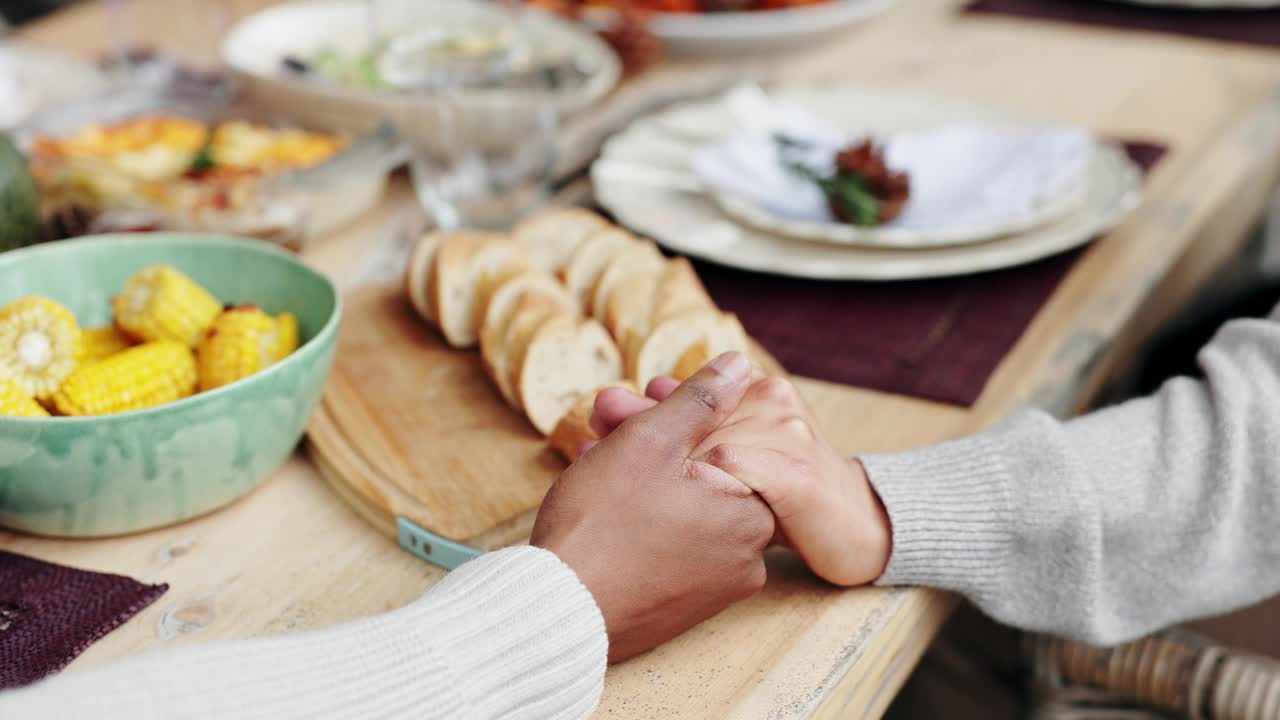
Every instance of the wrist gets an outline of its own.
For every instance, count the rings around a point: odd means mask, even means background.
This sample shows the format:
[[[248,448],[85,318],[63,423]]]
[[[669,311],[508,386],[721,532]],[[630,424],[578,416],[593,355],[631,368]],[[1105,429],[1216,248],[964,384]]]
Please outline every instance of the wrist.
[[[857,546],[865,553],[869,575],[866,582],[874,582],[882,576],[889,563],[893,547],[892,526],[886,507],[870,481],[866,471],[861,462],[856,458],[851,458],[846,461],[852,487],[860,510],[858,514],[860,520],[857,524],[861,536]]]

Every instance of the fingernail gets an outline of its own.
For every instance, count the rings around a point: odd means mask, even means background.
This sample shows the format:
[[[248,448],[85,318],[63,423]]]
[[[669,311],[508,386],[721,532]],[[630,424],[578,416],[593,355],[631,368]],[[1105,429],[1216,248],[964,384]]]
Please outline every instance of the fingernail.
[[[710,366],[718,372],[720,380],[726,384],[740,382],[746,378],[750,371],[750,363],[744,354],[737,352],[725,352],[711,361]]]

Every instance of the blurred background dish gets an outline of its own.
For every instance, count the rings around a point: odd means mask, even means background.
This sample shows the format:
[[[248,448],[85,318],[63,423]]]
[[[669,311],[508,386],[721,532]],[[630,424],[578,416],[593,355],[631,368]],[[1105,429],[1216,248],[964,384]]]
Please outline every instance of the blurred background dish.
[[[376,143],[370,140],[278,122],[279,117],[232,106],[235,86],[224,76],[194,72],[158,61],[132,69],[125,81],[113,84],[102,92],[51,106],[27,119],[14,133],[20,148],[28,155],[45,217],[71,225],[62,236],[117,229],[166,229],[233,233],[267,239],[296,250],[310,238],[335,230],[371,208],[381,198],[389,171],[405,159],[396,141]]]
[[[46,107],[75,98],[100,92],[107,84],[107,75],[93,65],[68,54],[15,44],[0,44],[0,130],[12,130],[34,113]]]
[[[646,182],[639,183],[608,181],[595,172],[598,201],[628,228],[651,237],[669,249],[726,266],[764,273],[819,279],[888,281],[970,274],[1028,263],[1082,245],[1119,224],[1141,201],[1141,172],[1118,146],[1100,145],[1090,165],[1087,195],[1081,208],[1061,219],[1021,233],[978,244],[922,249],[905,249],[841,246],[799,240],[750,228],[728,218],[711,199],[702,194]]]
[[[893,0],[828,0],[816,2],[811,1],[763,3],[769,8],[740,11],[686,13],[656,12],[650,21],[650,28],[671,54],[689,56],[737,55],[768,51],[778,51],[805,46],[838,33],[849,26],[879,15],[893,5]],[[733,7],[750,5],[742,2],[724,3]]]
[[[771,222],[757,223],[727,209],[689,168],[695,150],[728,134],[741,120],[729,106],[733,93],[717,98],[683,103],[638,122],[609,141],[591,171],[598,201],[622,223],[675,250],[729,266],[763,272],[812,278],[886,280],[973,273],[1025,263],[1083,244],[1117,224],[1141,198],[1141,172],[1118,147],[1091,141],[1087,168],[1079,185],[1081,196],[1011,233],[988,235],[983,242],[955,245],[918,243],[908,247],[876,242],[840,245],[797,238]],[[819,88],[799,87],[778,89],[771,95],[776,101],[803,108],[848,133],[876,135],[957,124],[998,127],[1004,125],[1023,126],[1034,121],[979,104],[914,93],[854,87]]]
[[[412,80],[397,73],[396,50],[418,49],[418,60],[504,57],[505,67],[487,83],[472,83],[456,100],[465,109],[471,101],[487,102],[486,96],[504,93],[503,76],[547,75],[555,86],[553,104],[558,113],[569,116],[601,98],[615,86],[621,74],[621,65],[612,50],[592,32],[572,22],[534,8],[521,15],[517,26],[510,26],[510,15],[503,4],[472,0],[434,0],[430,2],[365,3],[352,0],[321,0],[276,6],[243,19],[230,30],[223,43],[223,59],[242,82],[250,101],[261,107],[284,112],[310,128],[366,133],[387,116],[394,116],[428,100],[414,89]]]

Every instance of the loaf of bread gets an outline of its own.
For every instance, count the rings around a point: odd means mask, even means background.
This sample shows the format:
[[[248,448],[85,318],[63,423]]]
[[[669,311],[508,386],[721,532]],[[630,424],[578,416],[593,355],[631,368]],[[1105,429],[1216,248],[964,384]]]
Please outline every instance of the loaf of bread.
[[[525,413],[533,426],[570,460],[592,439],[589,422],[595,396],[601,388],[621,384],[634,390],[660,374],[685,379],[722,352],[749,349],[746,334],[735,316],[718,310],[687,258],[666,259],[656,246],[582,209],[555,209],[542,212],[519,224],[510,235],[468,231],[432,232],[420,240],[406,268],[405,290],[413,309],[455,348],[479,346],[481,363],[505,402]]]

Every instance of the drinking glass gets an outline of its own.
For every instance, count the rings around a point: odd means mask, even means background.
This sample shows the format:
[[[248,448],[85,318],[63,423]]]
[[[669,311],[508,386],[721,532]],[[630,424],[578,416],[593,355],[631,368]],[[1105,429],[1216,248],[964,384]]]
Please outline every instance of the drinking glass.
[[[412,148],[410,167],[414,189],[423,207],[442,228],[504,229],[542,204],[548,195],[554,163],[557,122],[551,77],[529,60],[520,3],[490,4],[491,14],[471,18],[465,25],[466,36],[449,38],[450,48],[465,47],[465,52],[423,52],[423,48],[439,42],[438,35],[425,34],[388,40],[388,53],[412,57],[416,48],[421,71],[416,76],[402,71],[411,62],[399,61],[400,76],[413,79],[395,82],[405,94],[395,121],[402,136]],[[383,62],[384,71],[397,62]]]

